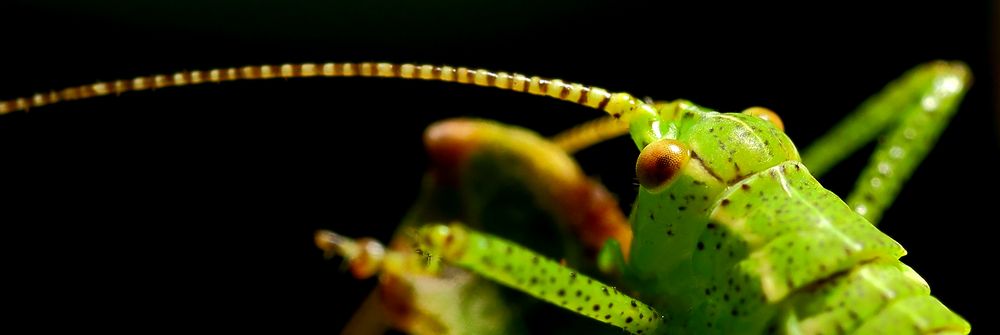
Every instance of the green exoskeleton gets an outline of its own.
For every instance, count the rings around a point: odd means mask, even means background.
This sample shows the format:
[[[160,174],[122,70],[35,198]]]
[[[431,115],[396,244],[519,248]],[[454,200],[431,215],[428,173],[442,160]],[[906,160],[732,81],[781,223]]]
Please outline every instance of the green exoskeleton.
[[[654,103],[580,84],[500,72],[424,65],[376,63],[287,64],[186,72],[98,83],[0,102],[0,114],[66,101],[138,90],[233,80],[325,76],[365,76],[452,81],[553,97],[605,111],[611,116],[573,129],[549,141],[527,130],[480,120],[459,119],[441,122],[428,129],[424,140],[434,163],[423,192],[389,249],[370,239],[355,240],[329,232],[318,232],[316,242],[326,252],[346,257],[356,277],[380,276],[380,286],[344,332],[379,332],[386,323],[412,333],[506,333],[520,331],[529,308],[511,308],[506,301],[543,301],[635,334],[694,334],[969,333],[970,325],[930,295],[929,287],[918,274],[898,260],[906,251],[874,225],[934,142],[965,93],[971,76],[961,63],[935,62],[915,68],[887,87],[800,156],[776,114],[760,107],[737,113],[720,113],[683,100]],[[641,151],[636,166],[640,193],[627,220],[612,196],[598,183],[586,177],[568,154],[627,132]],[[846,202],[821,186],[814,177],[880,134],[885,136]],[[525,293],[515,296],[501,286]]]

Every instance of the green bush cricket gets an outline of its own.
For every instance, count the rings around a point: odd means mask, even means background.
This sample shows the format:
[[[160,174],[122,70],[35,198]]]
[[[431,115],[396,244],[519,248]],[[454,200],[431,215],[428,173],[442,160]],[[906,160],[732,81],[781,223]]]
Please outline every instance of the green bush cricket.
[[[637,333],[673,328],[695,332],[758,332],[766,330],[789,332],[794,329],[817,332],[854,329],[886,331],[884,324],[894,324],[913,309],[926,311],[927,319],[903,322],[905,330],[968,332],[968,324],[930,298],[913,271],[895,262],[903,250],[852,212],[864,213],[877,221],[878,213],[894,195],[896,185],[908,176],[917,156],[933,141],[964,91],[969,76],[963,65],[941,62],[916,69],[876,99],[870,111],[859,114],[866,121],[846,124],[850,134],[858,134],[858,123],[870,127],[872,136],[882,127],[873,120],[893,121],[877,111],[901,107],[916,116],[908,122],[938,127],[927,129],[904,123],[887,143],[861,181],[860,195],[848,199],[853,211],[816,184],[799,160],[798,153],[778,127],[754,114],[717,114],[684,101],[651,105],[625,94],[557,81],[461,68],[364,63],[309,64],[237,68],[173,74],[87,85],[0,103],[1,114],[57,102],[152,88],[240,79],[283,78],[306,76],[368,76],[418,78],[472,83],[555,97],[607,111],[619,123],[628,127],[638,147],[644,150],[636,169],[643,188],[631,220],[636,238],[627,261],[614,243],[602,250],[605,271],[619,271],[635,290],[652,301],[652,306],[568,269],[538,259],[531,251],[460,227],[432,226],[421,228],[415,238],[428,251],[501,282],[570,309],[588,307],[594,313],[581,313]],[[833,314],[823,314],[822,299],[800,298],[817,293],[845,294],[835,289],[824,291],[823,284],[851,286],[854,278],[868,278],[870,270],[912,299],[879,312],[880,307],[863,304],[869,314],[843,306]],[[518,257],[511,269],[495,268],[478,257],[506,249]],[[848,137],[834,134],[840,152],[825,147],[816,157],[834,156],[833,161],[857,147],[843,144]],[[528,274],[548,270],[552,283],[546,286]],[[797,260],[817,267],[803,270],[791,266]],[[576,300],[559,301],[574,290],[581,292]],[[586,301],[590,295],[604,295],[599,304]],[[761,203],[773,195],[772,203],[795,204],[787,207]],[[729,261],[709,252],[712,248],[729,255]],[[487,241],[477,244],[449,243],[453,241]],[[774,221],[788,223],[777,229],[769,225]],[[682,242],[660,243],[663,238],[675,238]],[[803,238],[789,238],[789,228]],[[775,220],[751,219],[762,215]],[[809,231],[814,226],[830,230]],[[898,293],[886,293],[889,300]]]
[[[755,104],[778,110],[797,146],[807,144],[864,99],[907,68],[937,58],[966,60],[976,75],[974,88],[950,127],[879,225],[911,253],[902,259],[930,282],[935,296],[987,334],[991,325],[975,298],[990,286],[987,276],[978,276],[982,255],[992,255],[988,235],[977,232],[995,197],[977,197],[970,190],[995,190],[995,179],[982,179],[974,165],[996,161],[995,125],[983,98],[992,92],[987,70],[997,57],[988,58],[982,47],[999,39],[987,37],[988,2],[925,7],[899,4],[822,5],[823,10],[789,16],[781,5],[680,5],[672,1],[661,6],[548,2],[522,8],[515,2],[503,2],[498,15],[515,21],[482,19],[499,12],[455,1],[451,6],[415,4],[393,9],[380,2],[342,9],[338,2],[324,8],[306,3],[243,6],[241,2],[151,2],[105,1],[81,3],[58,0],[4,3],[7,61],[5,99],[48,89],[146,73],[286,61],[386,59],[482,66],[562,78],[663,99],[682,97],[721,111],[738,111]],[[15,235],[21,244],[9,244],[11,260],[31,260],[10,271],[31,282],[66,276],[31,271],[41,265],[51,269],[73,269],[73,285],[48,286],[60,297],[88,291],[113,296],[134,296],[136,291],[117,286],[119,277],[154,289],[140,290],[145,295],[159,295],[158,279],[121,276],[137,264],[147,264],[151,272],[188,276],[189,293],[171,294],[169,300],[201,302],[192,309],[242,311],[238,319],[211,318],[219,324],[257,328],[266,323],[338,330],[360,300],[352,292],[366,292],[373,281],[355,282],[320,257],[309,236],[318,226],[353,236],[375,236],[388,241],[386,225],[397,226],[403,207],[411,204],[423,167],[419,143],[397,151],[414,152],[409,169],[399,169],[399,199],[382,203],[386,211],[354,211],[355,204],[380,198],[366,184],[351,187],[355,202],[331,202],[329,194],[343,184],[375,181],[363,171],[346,173],[355,181],[341,179],[326,165],[300,158],[318,154],[361,163],[400,160],[398,156],[365,159],[354,140],[312,134],[336,134],[345,117],[365,116],[343,99],[378,92],[383,111],[395,113],[404,106],[414,106],[410,113],[432,116],[412,122],[413,132],[396,130],[399,144],[418,143],[421,130],[436,118],[474,113],[528,127],[548,136],[596,114],[570,103],[495,90],[390,80],[314,80],[223,85],[151,92],[73,104],[2,118],[7,193],[22,200],[4,206],[37,219],[30,221],[8,220],[8,227],[36,227]],[[628,206],[636,191],[631,185],[636,151],[626,138],[576,155],[589,175],[596,176]],[[684,47],[694,52],[617,54],[617,48],[594,48],[580,29],[606,37],[631,36],[640,43]],[[289,159],[309,194],[321,189],[321,196],[301,195],[276,186],[289,181],[276,162],[261,168],[257,157]],[[847,163],[820,180],[846,198],[863,163]],[[193,314],[146,316],[150,324],[175,325],[198,319]],[[284,206],[296,214],[265,216],[271,224],[251,224],[259,209]],[[285,273],[306,258],[312,270],[276,281],[258,273]],[[610,25],[607,14],[629,9],[641,12],[646,19],[619,21]],[[543,329],[602,324],[573,316]],[[513,35],[522,46],[547,44],[534,52],[507,47]],[[86,188],[116,190],[120,196],[94,197]],[[62,236],[55,245],[82,245],[70,252],[51,248],[53,236]],[[537,117],[560,119],[566,115],[582,118],[538,125]],[[224,149],[238,151],[213,160],[205,151]],[[92,286],[78,273],[103,278],[108,284]],[[205,207],[217,199],[232,199],[234,206]],[[187,223],[208,208],[210,222]],[[143,295],[140,306],[160,305],[161,300]],[[932,220],[931,212],[954,214],[952,220]],[[186,193],[195,199],[171,199],[166,192]],[[176,244],[192,254],[177,254],[178,248],[149,248]],[[231,295],[200,294],[221,287]],[[169,227],[158,216],[174,212]],[[298,241],[280,248],[269,241]],[[342,95],[341,81],[356,89]],[[117,310],[137,311],[136,301]],[[302,304],[297,301],[314,295],[319,301]],[[293,135],[280,141],[274,129]],[[75,323],[77,328],[111,323]],[[67,312],[58,315],[65,320],[80,316]],[[259,97],[255,105],[242,102],[248,97]],[[304,6],[311,16],[294,16]],[[275,155],[277,144],[290,154]],[[342,222],[341,215],[364,216]],[[254,285],[254,295],[240,290]],[[269,302],[280,295],[284,305]],[[527,238],[509,238],[527,245]],[[14,154],[34,149],[35,155]],[[624,167],[609,171],[604,164]]]

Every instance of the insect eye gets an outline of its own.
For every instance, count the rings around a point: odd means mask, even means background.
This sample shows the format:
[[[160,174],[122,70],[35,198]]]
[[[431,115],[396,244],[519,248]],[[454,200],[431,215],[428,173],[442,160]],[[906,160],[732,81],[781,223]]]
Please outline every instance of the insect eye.
[[[783,132],[784,128],[783,122],[777,114],[769,109],[762,107],[752,107],[743,111],[744,114],[753,115],[772,123],[775,127]]]
[[[640,154],[636,166],[636,174],[641,185],[648,190],[653,192],[660,191],[674,179],[690,158],[691,154],[690,150],[687,145],[679,141],[670,139],[663,139],[658,141],[651,143],[644,148]]]

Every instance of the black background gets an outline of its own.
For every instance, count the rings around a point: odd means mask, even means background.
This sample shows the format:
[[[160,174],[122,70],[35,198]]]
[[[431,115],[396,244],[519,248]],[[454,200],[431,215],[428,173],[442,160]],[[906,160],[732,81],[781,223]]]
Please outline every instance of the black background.
[[[5,215],[0,228],[6,303],[18,311],[10,317],[40,329],[306,330],[336,333],[374,282],[358,282],[321,257],[310,241],[317,228],[386,239],[414,198],[426,163],[420,141],[421,130],[436,119],[466,115],[495,118],[550,134],[601,114],[596,111],[544,98],[452,84],[356,78],[250,82],[171,89],[77,102],[0,117],[0,191]],[[712,108],[734,112],[753,105],[769,106],[783,117],[789,135],[802,148],[860,102],[907,69],[933,59],[966,60],[976,77],[972,91],[940,141],[883,219],[882,228],[911,252],[903,259],[925,278],[938,298],[969,320],[978,333],[990,333],[984,294],[994,287],[986,273],[995,258],[989,231],[996,222],[998,144],[995,73],[991,17],[998,9],[987,2],[953,2],[917,6],[889,5],[660,5],[566,1],[469,5],[463,1],[352,4],[317,2],[218,1],[214,2],[42,1],[0,4],[0,99],[56,88],[137,75],[253,64],[310,61],[388,61],[462,65],[560,78],[663,100],[682,97]],[[632,200],[635,148],[626,140],[616,140],[577,156],[588,173],[603,180],[627,206]],[[865,159],[858,155],[822,181],[844,196]]]

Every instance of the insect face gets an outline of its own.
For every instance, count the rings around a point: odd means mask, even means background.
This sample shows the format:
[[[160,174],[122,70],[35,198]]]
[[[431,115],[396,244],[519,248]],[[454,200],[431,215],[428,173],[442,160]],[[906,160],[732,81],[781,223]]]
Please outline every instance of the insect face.
[[[640,148],[644,148],[650,143],[665,139],[677,140],[687,146],[691,152],[691,158],[699,164],[711,178],[730,185],[746,177],[790,160],[799,161],[799,155],[794,145],[783,131],[780,119],[772,112],[758,108],[752,108],[742,113],[720,113],[701,108],[686,101],[677,101],[657,105],[658,114],[638,115],[631,125],[632,137]],[[705,183],[710,181],[695,177]]]
[[[649,249],[648,255],[676,254],[696,249],[697,238],[703,231],[709,215],[719,204],[723,194],[740,180],[788,161],[800,161],[799,154],[790,140],[775,123],[752,113],[720,113],[702,108],[686,101],[675,101],[656,105],[657,113],[639,114],[630,122],[630,132],[633,139],[643,151],[637,164],[637,173],[642,186],[638,196],[636,212],[645,214],[633,216],[634,228],[638,234],[665,237],[671,245],[684,247],[674,248],[639,242],[638,249]],[[668,269],[676,265],[659,257],[645,259],[641,256],[634,258],[635,263],[651,264],[650,268]],[[659,161],[676,162],[680,164],[659,164],[676,169],[660,169],[658,175],[647,171],[659,165],[650,163],[660,156],[685,158],[677,160],[665,159]],[[668,148],[681,148],[673,151]],[[678,224],[682,222],[696,224]]]

